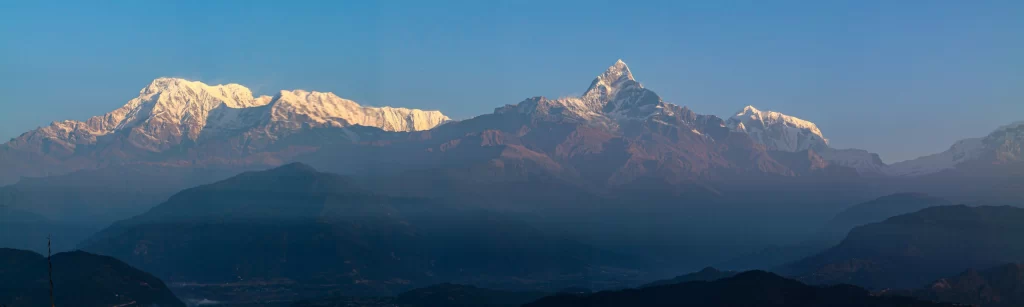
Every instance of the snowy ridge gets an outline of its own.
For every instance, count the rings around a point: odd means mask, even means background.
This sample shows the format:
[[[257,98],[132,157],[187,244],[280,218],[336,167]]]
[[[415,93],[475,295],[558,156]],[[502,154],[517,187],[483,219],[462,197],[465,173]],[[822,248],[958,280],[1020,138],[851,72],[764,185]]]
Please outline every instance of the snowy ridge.
[[[821,131],[814,123],[795,117],[772,111],[762,111],[752,106],[746,106],[727,120],[727,126],[734,131],[747,133],[756,142],[764,145],[771,150],[794,152],[810,149],[821,150],[828,148],[828,140],[823,136]]]
[[[320,126],[342,127],[356,125],[377,127],[387,131],[416,131],[430,129],[450,119],[439,112],[387,107],[364,107],[351,100],[343,99],[331,93],[296,91],[282,91],[274,97],[268,96],[254,97],[250,89],[237,84],[213,85],[177,78],[158,78],[142,89],[137,97],[130,100],[123,106],[102,116],[93,117],[85,121],[61,121],[24,134],[8,144],[13,147],[42,146],[44,140],[73,151],[79,145],[95,144],[98,138],[115,133],[124,133],[129,143],[139,148],[159,153],[186,140],[199,141],[201,135],[221,135],[273,124],[278,132]]]
[[[838,149],[828,148],[817,152],[820,156],[831,164],[847,167],[857,170],[859,174],[882,175],[887,173],[888,166],[883,162],[878,154],[872,153],[865,150],[857,149]]]
[[[450,119],[437,111],[426,111],[415,109],[411,109],[387,107],[363,107],[353,101],[341,98],[332,93],[316,92],[309,92],[302,90],[282,91],[271,100],[270,121],[286,123],[297,129],[301,127],[302,123],[313,123],[335,127],[342,127],[354,125],[377,127],[387,131],[418,131],[430,129]]]
[[[772,111],[763,111],[751,106],[746,106],[726,121],[727,125],[732,131],[746,133],[755,142],[763,145],[769,150],[792,152],[812,150],[831,164],[851,168],[862,174],[877,175],[886,174],[887,166],[878,155],[864,150],[856,149],[837,149],[830,147],[828,139],[824,136],[819,128],[812,122],[778,112]]]

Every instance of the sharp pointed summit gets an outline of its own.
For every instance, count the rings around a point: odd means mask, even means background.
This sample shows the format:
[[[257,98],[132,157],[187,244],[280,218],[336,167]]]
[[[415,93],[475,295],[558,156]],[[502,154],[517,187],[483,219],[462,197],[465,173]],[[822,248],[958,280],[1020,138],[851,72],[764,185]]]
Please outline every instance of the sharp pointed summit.
[[[634,84],[639,85],[635,80],[629,68],[625,62],[620,59],[593,80],[585,95],[599,95],[604,94],[608,96],[612,96],[613,92],[621,87]]]
[[[552,119],[562,119],[587,122],[594,126],[615,127],[615,121],[624,120],[645,120],[662,111],[658,106],[664,103],[658,95],[652,91],[644,88],[634,77],[626,63],[620,59],[593,80],[587,90],[582,96],[551,99],[540,97],[531,98],[514,105],[508,105],[496,109],[495,113],[506,113],[510,112],[548,117]]]

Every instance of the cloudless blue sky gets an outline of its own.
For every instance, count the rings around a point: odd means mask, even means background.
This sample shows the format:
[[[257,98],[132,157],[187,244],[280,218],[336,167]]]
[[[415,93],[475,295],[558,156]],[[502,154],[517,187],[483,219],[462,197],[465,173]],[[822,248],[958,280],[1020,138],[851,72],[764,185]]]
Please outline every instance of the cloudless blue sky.
[[[667,100],[704,113],[727,117],[748,104],[797,116],[817,123],[836,148],[865,148],[892,162],[941,151],[958,139],[985,135],[997,126],[1024,119],[1024,1],[492,1],[78,1],[74,2],[0,1],[0,138],[6,139],[55,120],[83,119],[113,110],[132,98],[155,77],[170,76],[199,80],[209,84],[240,83],[263,95],[282,89],[326,90],[367,105],[387,105],[440,110],[459,120],[532,96],[579,95],[596,75],[620,58],[627,62],[638,80]]]

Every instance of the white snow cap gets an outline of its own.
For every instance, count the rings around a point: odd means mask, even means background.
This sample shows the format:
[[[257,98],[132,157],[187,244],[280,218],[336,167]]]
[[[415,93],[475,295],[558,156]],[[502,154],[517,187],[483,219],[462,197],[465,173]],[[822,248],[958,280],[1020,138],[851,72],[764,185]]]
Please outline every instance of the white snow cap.
[[[565,110],[560,116],[602,125],[620,119],[645,119],[657,111],[654,105],[662,100],[653,92],[645,89],[634,77],[626,63],[620,59],[596,77],[582,96],[574,97],[563,97],[548,100],[542,97],[536,97],[525,100],[518,104],[497,108],[495,112],[516,112],[530,115],[540,107],[557,107]]]
[[[626,63],[620,59],[619,59],[603,73],[597,76],[588,89],[587,92],[591,92],[601,86],[612,88],[623,83],[625,81],[635,81],[633,76]]]
[[[130,141],[137,146],[157,152],[167,149],[184,139],[198,140],[201,134],[220,133],[240,133],[244,130],[274,124],[281,128],[296,130],[306,125],[343,127],[353,125],[373,126],[388,131],[407,131],[428,130],[451,119],[437,111],[427,111],[414,109],[383,107],[364,107],[350,100],[343,99],[331,93],[296,91],[283,91],[275,97],[266,96],[254,97],[251,90],[239,84],[208,85],[201,82],[177,78],[161,77],[154,80],[140,90],[138,96],[130,100],[123,106],[104,115],[93,117],[86,121],[63,121],[29,132],[71,148],[78,145],[95,143],[97,137],[121,131],[131,131],[132,135]]]
[[[766,146],[772,150],[795,152],[810,149],[822,150],[828,147],[828,140],[814,123],[778,112],[772,111],[761,111],[750,104],[739,111],[727,121],[727,126],[734,131],[747,133],[757,142]]]

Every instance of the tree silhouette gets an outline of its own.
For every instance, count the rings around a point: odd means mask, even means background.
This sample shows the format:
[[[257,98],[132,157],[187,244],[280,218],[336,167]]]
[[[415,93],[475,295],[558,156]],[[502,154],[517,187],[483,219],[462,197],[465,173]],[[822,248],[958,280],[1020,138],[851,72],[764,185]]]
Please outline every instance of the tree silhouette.
[[[52,264],[51,259],[52,255],[51,244],[51,237],[49,234],[47,237],[47,248],[48,256],[47,254],[48,270],[48,276],[49,282],[51,307],[55,307],[54,287],[52,275]]]

